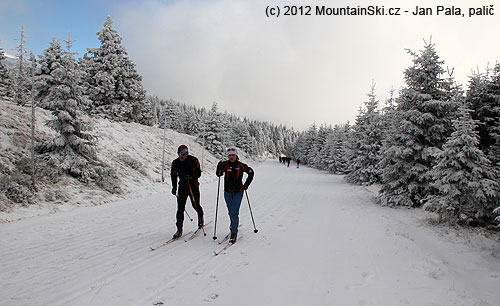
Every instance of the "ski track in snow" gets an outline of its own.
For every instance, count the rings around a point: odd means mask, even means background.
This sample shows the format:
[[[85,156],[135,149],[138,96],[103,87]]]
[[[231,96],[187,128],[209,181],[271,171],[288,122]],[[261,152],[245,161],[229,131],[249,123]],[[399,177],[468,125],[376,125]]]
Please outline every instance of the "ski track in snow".
[[[213,221],[206,229],[207,236],[199,235],[191,241],[178,240],[153,252],[148,248],[168,240],[175,231],[175,198],[167,193],[140,199],[86,208],[0,225],[0,306],[33,305],[41,306],[133,305],[315,305],[370,306],[412,305],[419,306],[461,305],[492,306],[500,304],[500,259],[491,254],[500,254],[498,244],[492,249],[474,250],[459,237],[443,234],[423,221],[425,214],[414,211],[385,208],[373,204],[373,194],[368,188],[347,184],[343,178],[307,168],[287,167],[270,160],[255,168],[255,179],[248,192],[258,232],[254,233],[246,197],[242,198],[239,241],[217,257],[212,254],[223,246],[212,240],[214,225]],[[214,220],[217,186],[216,182],[203,184],[201,190],[205,220]],[[217,235],[221,240],[227,233],[229,222],[222,193],[219,199]],[[183,225],[186,231],[197,227],[186,218]],[[195,211],[188,205],[190,216],[195,217]]]

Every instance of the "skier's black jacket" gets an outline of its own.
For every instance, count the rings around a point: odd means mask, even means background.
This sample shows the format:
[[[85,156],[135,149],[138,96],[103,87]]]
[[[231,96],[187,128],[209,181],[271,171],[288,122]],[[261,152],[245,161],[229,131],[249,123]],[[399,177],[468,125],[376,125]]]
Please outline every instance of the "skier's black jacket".
[[[188,155],[186,159],[182,161],[178,158],[172,161],[171,174],[172,186],[174,189],[177,185],[177,179],[179,176],[179,191],[185,191],[189,192],[188,182],[191,188],[198,188],[199,186],[198,178],[201,176],[201,171],[199,162],[197,158],[193,156]]]
[[[217,166],[216,175],[220,177],[220,176],[224,175],[224,191],[229,192],[241,192],[249,186],[252,181],[254,176],[254,172],[252,168],[245,164],[237,160],[233,163],[228,160],[224,161],[220,161]],[[242,182],[244,172],[248,173],[248,176],[244,184]]]

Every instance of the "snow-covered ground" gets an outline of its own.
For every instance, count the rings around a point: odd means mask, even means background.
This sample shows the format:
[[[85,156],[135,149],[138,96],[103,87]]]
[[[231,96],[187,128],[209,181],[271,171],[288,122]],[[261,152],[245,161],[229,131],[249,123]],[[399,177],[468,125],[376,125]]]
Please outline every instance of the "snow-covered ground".
[[[0,224],[0,306],[35,305],[39,306],[146,305],[325,305],[354,306],[367,305],[394,306],[407,305],[424,306],[455,305],[500,306],[500,246],[498,241],[468,231],[428,225],[427,213],[417,210],[397,210],[373,205],[374,190],[350,185],[343,178],[307,168],[286,167],[272,160],[255,167],[255,179],[248,192],[258,232],[254,233],[246,198],[242,204],[239,241],[220,256],[214,256],[213,251],[221,247],[213,239],[214,221],[207,228],[207,237],[199,236],[188,242],[178,241],[152,252],[149,248],[170,238],[175,230],[175,198],[166,192],[139,199],[126,200],[95,207],[84,207],[55,214]],[[207,222],[214,219],[217,193],[217,180],[207,181],[201,186],[202,200]],[[221,239],[228,231],[227,211],[221,195],[217,235]],[[185,219],[185,231],[196,227]],[[188,211],[193,217],[194,209],[188,207]]]
[[[18,205],[7,211],[0,211],[0,223],[9,222],[40,215],[50,214],[55,212],[71,210],[77,207],[98,205],[125,199],[134,199],[170,190],[170,166],[173,159],[177,158],[177,147],[182,144],[186,144],[189,148],[191,154],[198,157],[204,171],[200,182],[213,182],[215,177],[204,174],[214,172],[218,159],[208,152],[197,142],[195,137],[169,130],[165,131],[156,127],[150,127],[134,123],[116,122],[100,118],[87,118],[93,126],[92,134],[97,138],[96,149],[98,157],[113,168],[121,182],[120,186],[123,192],[119,194],[111,194],[91,184],[85,184],[69,176],[64,176],[56,183],[38,182],[40,190],[34,204],[23,206]],[[29,157],[30,141],[31,107],[22,107],[10,102],[0,99],[0,165],[0,169],[14,169],[16,161],[23,157]],[[53,117],[49,111],[37,108],[36,113],[36,139],[43,140],[52,138],[57,134],[49,128],[44,123]],[[162,170],[163,148],[165,152],[163,176],[166,182],[162,182]],[[0,194],[0,207],[3,199]],[[54,200],[54,194],[60,195]]]

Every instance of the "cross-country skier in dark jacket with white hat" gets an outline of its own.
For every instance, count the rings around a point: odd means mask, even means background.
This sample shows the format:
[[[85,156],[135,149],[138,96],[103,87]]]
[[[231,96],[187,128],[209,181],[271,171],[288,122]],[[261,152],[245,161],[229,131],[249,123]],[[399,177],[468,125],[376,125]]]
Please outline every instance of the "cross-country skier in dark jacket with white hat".
[[[217,166],[216,175],[219,177],[224,175],[224,196],[231,222],[230,226],[231,234],[229,242],[234,243],[237,238],[239,219],[239,211],[243,195],[243,191],[247,189],[252,181],[254,176],[254,172],[252,168],[245,164],[239,161],[238,154],[236,147],[229,147],[226,152],[229,160],[219,162]],[[247,173],[247,177],[245,183],[243,183],[243,173]]]

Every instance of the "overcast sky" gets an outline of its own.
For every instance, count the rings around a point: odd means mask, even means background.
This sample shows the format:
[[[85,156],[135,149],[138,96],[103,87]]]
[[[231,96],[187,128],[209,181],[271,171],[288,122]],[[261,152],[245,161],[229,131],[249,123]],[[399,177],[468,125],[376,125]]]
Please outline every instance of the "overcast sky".
[[[469,17],[469,8],[489,7],[494,1],[429,0],[411,1],[375,0],[341,1],[311,0],[305,1],[249,0],[93,1],[67,1],[1,0],[0,5],[0,47],[14,55],[21,24],[25,28],[28,49],[39,55],[47,48],[52,36],[62,41],[71,33],[75,48],[83,55],[87,49],[100,46],[96,33],[109,15],[139,73],[143,76],[143,83],[148,94],[209,108],[215,100],[220,110],[255,119],[269,121],[303,130],[314,122],[318,125],[353,122],[371,87],[372,81],[376,83],[376,96],[382,103],[388,98],[391,88],[398,89],[404,86],[403,71],[412,64],[412,58],[404,49],[410,49],[418,52],[431,37],[439,56],[445,61],[445,66],[454,68],[454,76],[459,83],[466,85],[472,70],[484,71],[488,65],[492,67],[500,58],[500,42],[497,37],[500,26],[500,4],[493,6],[493,15]],[[383,6],[386,14],[390,8],[399,8],[400,16],[317,16],[315,9],[324,5],[329,8]],[[284,16],[285,6],[311,6],[310,16]],[[437,7],[449,3],[462,10],[463,16],[437,15]],[[281,13],[279,17],[266,17],[267,5],[279,6]],[[412,16],[417,5],[421,8],[431,8],[433,16]]]

